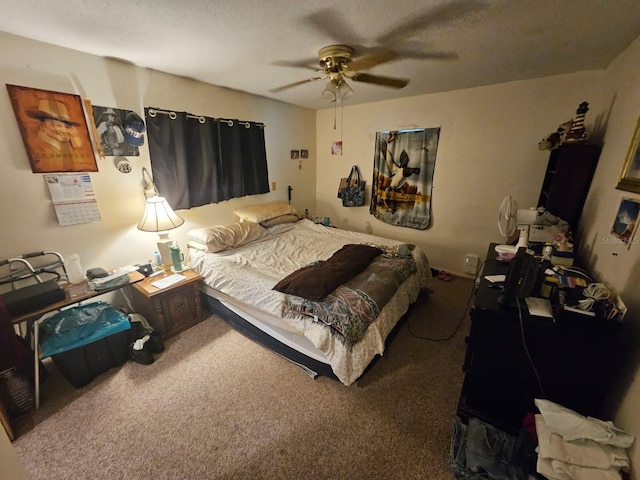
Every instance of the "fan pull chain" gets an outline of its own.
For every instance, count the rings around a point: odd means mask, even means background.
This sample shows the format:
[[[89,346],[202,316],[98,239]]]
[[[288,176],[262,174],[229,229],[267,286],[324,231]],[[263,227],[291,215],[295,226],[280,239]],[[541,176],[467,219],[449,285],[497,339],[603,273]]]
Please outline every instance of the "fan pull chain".
[[[343,155],[344,146],[343,141],[343,135],[344,115],[344,106],[342,101],[341,103],[341,130],[340,135],[341,151],[341,155]]]

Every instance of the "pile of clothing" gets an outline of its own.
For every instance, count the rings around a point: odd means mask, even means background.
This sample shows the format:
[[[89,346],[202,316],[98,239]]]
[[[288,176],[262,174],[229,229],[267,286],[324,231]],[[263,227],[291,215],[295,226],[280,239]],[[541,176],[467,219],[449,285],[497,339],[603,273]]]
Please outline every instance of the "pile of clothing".
[[[622,480],[621,472],[629,471],[630,463],[627,450],[634,443],[634,436],[614,426],[612,422],[607,422],[591,417],[585,417],[571,410],[547,400],[536,399],[535,404],[541,413],[535,415],[535,424],[538,441],[538,450],[537,472],[543,475],[550,480]]]

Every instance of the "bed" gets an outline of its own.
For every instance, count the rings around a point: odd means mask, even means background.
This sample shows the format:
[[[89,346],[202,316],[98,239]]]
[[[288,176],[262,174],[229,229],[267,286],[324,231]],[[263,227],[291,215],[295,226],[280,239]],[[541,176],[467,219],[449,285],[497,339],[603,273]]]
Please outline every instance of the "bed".
[[[244,209],[235,212],[244,221],[228,226],[217,226],[190,230],[187,259],[189,266],[203,277],[202,295],[207,307],[242,332],[300,366],[311,375],[326,375],[336,378],[347,386],[353,384],[377,355],[383,355],[387,337],[421,292],[430,292],[432,279],[428,258],[419,247],[376,236],[329,227],[298,217],[292,208],[283,202],[266,217],[246,215]],[[327,267],[337,258],[342,266],[344,259],[363,258],[362,249],[374,248],[380,251],[362,271],[354,274],[324,298],[310,300],[286,292],[290,285],[279,291],[273,289],[307,269],[312,269],[310,277],[317,278],[317,268]],[[368,292],[369,285],[376,284],[379,291]],[[359,306],[351,306],[350,301],[359,302]],[[383,285],[387,294],[381,294]]]

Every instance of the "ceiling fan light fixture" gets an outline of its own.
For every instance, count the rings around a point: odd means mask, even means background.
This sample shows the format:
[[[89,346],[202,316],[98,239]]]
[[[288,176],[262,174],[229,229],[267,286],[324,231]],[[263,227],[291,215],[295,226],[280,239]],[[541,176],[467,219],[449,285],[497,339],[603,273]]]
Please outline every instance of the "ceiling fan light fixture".
[[[337,100],[338,94],[338,87],[334,81],[330,80],[326,85],[322,93],[322,96],[329,101],[333,102]]]
[[[341,102],[352,95],[353,95],[354,91],[352,87],[343,79],[338,80],[332,79],[326,85],[322,93],[322,96],[329,101],[334,102]]]
[[[340,99],[343,100],[353,95],[354,91],[352,87],[345,81],[343,80],[340,84],[338,88]]]

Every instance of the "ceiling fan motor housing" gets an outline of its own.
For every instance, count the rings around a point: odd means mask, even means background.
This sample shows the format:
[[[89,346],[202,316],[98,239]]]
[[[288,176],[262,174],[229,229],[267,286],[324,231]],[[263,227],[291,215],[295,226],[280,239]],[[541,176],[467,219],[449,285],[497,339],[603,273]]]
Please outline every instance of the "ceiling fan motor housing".
[[[344,45],[332,45],[321,48],[318,52],[319,64],[326,73],[332,73],[341,72],[351,60],[354,51],[351,47]]]

